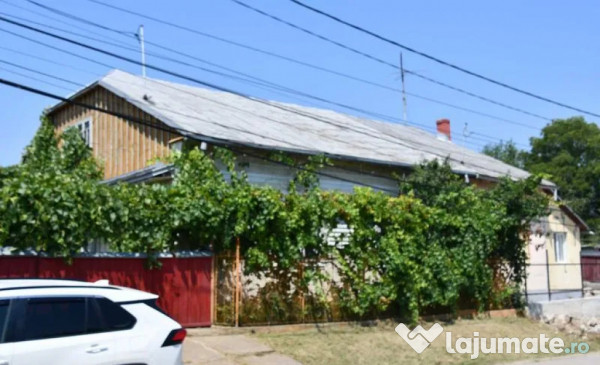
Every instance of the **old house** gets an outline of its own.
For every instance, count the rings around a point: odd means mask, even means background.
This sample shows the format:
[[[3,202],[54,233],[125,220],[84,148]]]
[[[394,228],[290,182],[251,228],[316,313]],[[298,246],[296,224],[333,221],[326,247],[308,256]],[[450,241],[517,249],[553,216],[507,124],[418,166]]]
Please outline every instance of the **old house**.
[[[48,112],[58,132],[73,127],[78,128],[98,159],[104,163],[105,178],[110,182],[123,181],[136,182],[170,178],[171,168],[166,164],[148,162],[164,157],[190,139],[207,149],[215,145],[225,145],[236,149],[252,183],[268,184],[284,190],[294,171],[289,168],[264,159],[271,151],[284,151],[298,158],[322,153],[334,160],[336,166],[324,168],[320,183],[323,188],[350,192],[357,183],[394,194],[398,189],[393,173],[409,173],[414,165],[426,160],[447,158],[454,172],[464,177],[466,181],[484,188],[503,176],[519,179],[529,176],[527,172],[451,142],[450,121],[443,119],[437,122],[438,136],[413,127],[371,120],[328,110],[249,98],[232,94],[142,77],[116,70],[74,94],[71,99],[146,121],[145,125],[97,111],[89,110],[64,102],[54,105]],[[581,232],[588,228],[571,210],[557,202],[550,216],[541,220],[531,237],[530,256],[535,268],[530,274],[528,290],[536,296],[552,290],[561,295],[580,295],[582,282],[578,264],[581,245]],[[558,188],[550,181],[544,180],[540,188],[556,198]],[[546,266],[553,263],[570,265]]]

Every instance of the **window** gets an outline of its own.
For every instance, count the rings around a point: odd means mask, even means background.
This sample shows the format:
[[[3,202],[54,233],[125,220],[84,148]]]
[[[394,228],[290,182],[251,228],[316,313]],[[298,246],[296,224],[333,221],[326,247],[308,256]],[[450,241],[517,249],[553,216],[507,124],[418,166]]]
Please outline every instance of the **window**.
[[[93,253],[105,253],[110,252],[110,248],[108,243],[103,239],[95,239],[91,241],[89,241],[87,246],[85,250],[83,250],[84,252]]]
[[[16,329],[7,341],[11,342],[26,341],[62,337],[123,330],[132,328],[136,322],[135,318],[118,304],[101,297],[46,297],[22,299]],[[2,302],[0,302],[0,320],[2,312]]]
[[[553,238],[555,257],[555,261],[558,262],[565,262],[566,260],[566,233],[562,232],[560,233],[554,233]]]
[[[92,146],[92,119],[88,118],[74,125],[74,127],[78,129],[87,146],[91,148]]]
[[[116,331],[128,329],[132,328],[136,324],[136,319],[128,312],[119,305],[105,298],[89,298],[88,303],[88,313],[87,332],[92,333]]]
[[[86,333],[86,303],[85,298],[79,298],[65,297],[63,298],[31,298],[26,301],[25,313],[22,319],[18,339],[20,341],[24,341],[78,335]]]
[[[7,300],[0,300],[0,343],[4,342],[3,341],[7,319],[8,312],[9,306],[9,301]]]

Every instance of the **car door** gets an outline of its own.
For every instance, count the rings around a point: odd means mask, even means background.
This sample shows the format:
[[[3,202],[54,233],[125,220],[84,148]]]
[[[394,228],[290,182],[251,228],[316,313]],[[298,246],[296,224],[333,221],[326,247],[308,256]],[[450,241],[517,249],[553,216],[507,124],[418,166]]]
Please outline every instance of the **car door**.
[[[6,340],[12,347],[12,356],[9,365],[50,364],[63,364],[68,365],[83,364],[98,365],[111,364],[114,359],[114,340],[109,332],[99,332],[88,331],[90,305],[87,297],[71,297],[41,297],[21,299],[17,300],[18,304],[15,308],[15,321],[10,325]]]

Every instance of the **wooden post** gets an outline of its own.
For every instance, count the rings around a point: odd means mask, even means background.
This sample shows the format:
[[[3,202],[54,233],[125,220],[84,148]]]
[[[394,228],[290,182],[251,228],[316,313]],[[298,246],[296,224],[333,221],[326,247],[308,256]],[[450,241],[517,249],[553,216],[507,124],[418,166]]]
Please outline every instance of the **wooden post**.
[[[239,327],[239,308],[241,293],[241,282],[240,278],[241,274],[240,261],[240,238],[236,236],[236,242],[235,265],[235,278],[236,282],[235,289],[235,314],[234,312],[235,318],[235,327]]]
[[[300,293],[300,299],[302,318],[302,323],[306,322],[305,321],[305,294],[303,289],[302,286],[301,286],[299,291]],[[300,279],[299,285],[303,285],[302,284],[303,280],[303,270],[304,272],[303,266],[304,266],[303,262],[300,262],[299,267],[299,281]]]

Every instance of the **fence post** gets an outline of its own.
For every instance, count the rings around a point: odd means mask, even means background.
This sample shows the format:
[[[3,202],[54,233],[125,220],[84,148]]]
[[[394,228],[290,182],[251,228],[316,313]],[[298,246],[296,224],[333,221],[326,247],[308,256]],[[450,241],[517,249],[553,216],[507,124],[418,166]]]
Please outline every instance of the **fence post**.
[[[525,271],[524,290],[525,288],[525,304],[528,304],[528,293],[527,282],[530,265],[531,264],[526,264]]]
[[[580,260],[579,264],[580,268],[581,282],[581,286],[582,298],[585,297],[585,291],[583,275],[583,264],[581,260],[581,254],[580,256]]]
[[[305,294],[302,285],[304,277],[303,275],[304,271],[304,263],[300,261],[299,266],[299,275],[300,283],[299,281],[300,288],[299,292],[300,292],[301,309],[302,317],[302,323],[306,322],[305,321]]]
[[[240,238],[236,236],[236,242],[235,265],[235,282],[236,280],[235,289],[235,294],[234,298],[235,302],[235,327],[239,327],[239,308],[241,292],[240,273]]]
[[[218,278],[217,265],[217,256],[212,249],[211,264],[211,326],[217,322],[217,283]]]
[[[552,295],[551,290],[550,277],[549,266],[550,268],[549,261],[548,251],[546,249],[546,267],[547,279],[548,295],[549,301],[551,301]]]

